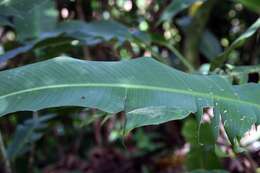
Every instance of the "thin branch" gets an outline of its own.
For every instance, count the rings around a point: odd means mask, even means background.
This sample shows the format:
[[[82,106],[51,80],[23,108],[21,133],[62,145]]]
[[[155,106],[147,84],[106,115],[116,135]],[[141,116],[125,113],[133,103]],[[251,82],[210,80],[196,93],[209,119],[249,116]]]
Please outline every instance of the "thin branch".
[[[189,72],[194,72],[195,70],[191,63],[187,60],[186,59],[175,47],[170,45],[171,44],[167,44],[161,43],[161,45],[165,47],[170,50],[170,51],[176,55],[176,56],[183,64],[187,69]]]
[[[28,166],[28,172],[34,173],[33,172],[34,159],[35,149],[35,143],[32,143],[32,146],[30,150],[29,160],[27,161],[29,161]],[[36,127],[38,123],[39,115],[37,111],[35,111],[34,113],[33,111],[33,116],[34,126]]]

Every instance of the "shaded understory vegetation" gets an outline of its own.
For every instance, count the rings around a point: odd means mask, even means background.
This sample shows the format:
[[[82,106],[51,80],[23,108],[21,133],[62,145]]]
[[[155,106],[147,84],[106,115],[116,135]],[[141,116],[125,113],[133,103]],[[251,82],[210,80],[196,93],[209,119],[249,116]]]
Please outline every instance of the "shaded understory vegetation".
[[[176,173],[184,172],[201,173],[247,173],[260,172],[260,132],[258,128],[260,121],[260,65],[260,31],[260,0],[83,0],[0,0],[0,139],[0,172],[9,173]]]

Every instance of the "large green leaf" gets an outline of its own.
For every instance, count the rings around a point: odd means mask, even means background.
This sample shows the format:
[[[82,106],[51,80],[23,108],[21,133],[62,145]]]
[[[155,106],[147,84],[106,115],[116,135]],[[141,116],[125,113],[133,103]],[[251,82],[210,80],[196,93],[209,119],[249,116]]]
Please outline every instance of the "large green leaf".
[[[253,80],[249,77],[252,76],[254,81],[252,82],[260,82],[260,78],[259,80],[260,74],[260,65],[252,65],[250,66],[240,66],[232,67],[231,69],[227,70],[227,77],[231,79],[231,81],[232,81],[237,84],[242,84],[247,83],[251,80]]]
[[[228,58],[230,53],[235,49],[240,46],[249,38],[254,34],[257,32],[260,27],[260,18],[255,22],[240,36],[222,53],[212,60],[210,69],[213,70],[218,67],[220,67]]]
[[[57,29],[58,33],[67,33],[65,34],[71,37],[76,38],[82,41],[85,41],[88,45],[100,43],[103,40],[107,41],[112,39],[116,39],[120,42],[124,42],[126,40],[130,39],[132,35],[131,34],[130,30],[125,26],[124,25],[112,20],[103,20],[91,22],[88,23],[80,21],[74,20],[66,22],[60,23]]]
[[[76,20],[71,21],[61,22],[57,27],[50,32],[44,32],[39,35],[37,39],[27,42],[23,45],[19,47],[8,51],[4,54],[0,56],[0,63],[1,63],[15,57],[20,54],[28,52],[39,48],[54,47],[57,45],[65,44],[70,45],[72,41],[78,41],[80,45],[84,45],[93,46],[100,43],[114,39],[118,41],[118,43],[122,43],[126,41],[135,41],[137,37],[139,41],[150,42],[149,38],[146,34],[141,32],[137,30],[136,31],[132,31],[124,25],[115,21],[111,20],[103,20],[91,22],[87,23],[82,21]],[[64,53],[62,49],[58,50],[60,53]]]
[[[191,75],[178,71],[160,63],[150,58],[143,58],[129,61],[113,62],[98,62],[78,60],[66,57],[61,57],[11,70],[0,72],[0,115],[4,115],[12,112],[29,110],[34,111],[45,108],[63,106],[77,106],[97,108],[107,112],[113,113],[125,110],[127,114],[127,130],[144,125],[157,124],[171,120],[185,118],[190,112],[197,112],[201,113],[202,107],[214,107],[215,115],[211,128],[217,129],[221,117],[228,134],[231,139],[242,136],[251,126],[254,123],[260,123],[260,96],[260,85],[256,84],[250,84],[233,87],[230,82],[219,76],[211,76]]]

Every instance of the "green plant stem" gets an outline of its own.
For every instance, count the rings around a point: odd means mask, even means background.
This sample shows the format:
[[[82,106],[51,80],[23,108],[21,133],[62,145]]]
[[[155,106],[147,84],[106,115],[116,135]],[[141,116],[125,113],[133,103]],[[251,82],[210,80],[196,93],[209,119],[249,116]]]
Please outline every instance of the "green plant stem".
[[[168,49],[173,53],[175,54],[177,58],[181,61],[186,68],[187,68],[188,72],[194,72],[195,70],[195,68],[193,66],[181,53],[173,46],[164,41],[154,41],[154,43],[164,47]]]
[[[142,48],[149,51],[151,53],[152,57],[165,64],[169,64],[169,60],[168,62],[167,59],[163,58],[160,54],[153,50],[151,45],[144,42],[137,38],[135,38],[135,43]]]
[[[171,52],[175,54],[177,58],[181,61],[186,68],[187,68],[188,72],[194,72],[195,70],[191,63],[188,61],[186,59],[175,47],[170,45],[171,44],[161,44],[170,50]]]
[[[8,158],[7,159],[6,147],[5,149],[3,138],[1,132],[0,133],[0,147],[1,153],[4,163],[4,168],[6,173],[10,173],[12,172],[11,169],[10,162]]]
[[[33,173],[34,158],[35,150],[35,143],[32,143],[32,145],[29,157],[28,164],[28,173]],[[39,116],[38,111],[37,111],[33,112],[33,114],[34,126],[37,127],[37,125],[39,122],[38,123],[39,119]]]

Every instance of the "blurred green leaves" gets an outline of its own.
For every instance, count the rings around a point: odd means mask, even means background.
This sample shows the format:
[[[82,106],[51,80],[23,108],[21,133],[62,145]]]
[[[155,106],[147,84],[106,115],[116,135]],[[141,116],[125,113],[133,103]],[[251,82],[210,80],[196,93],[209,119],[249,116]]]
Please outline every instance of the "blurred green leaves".
[[[198,125],[198,123],[193,119],[188,119],[187,121],[186,119],[184,126],[182,130],[182,133],[185,138],[185,139],[190,145],[190,150],[187,156],[186,165],[190,170],[199,169],[216,169],[221,168],[220,160],[216,154],[215,151],[215,140],[210,125],[205,123],[203,124]]]
[[[259,18],[240,36],[222,53],[212,60],[210,69],[213,70],[218,67],[222,66],[225,61],[227,61],[231,52],[238,47],[244,44],[246,40],[256,33],[260,27],[260,18]]]
[[[222,52],[222,49],[217,38],[216,37],[213,33],[209,31],[205,31],[203,34],[202,39],[200,45],[200,51],[207,59],[211,60],[215,57]]]
[[[258,0],[236,0],[241,3],[251,10],[256,12],[260,14],[260,1]]]
[[[38,37],[41,32],[44,32],[49,31],[53,29],[57,23],[58,12],[56,10],[54,5],[54,1],[50,0],[24,0],[20,1],[14,0],[10,0],[8,1],[2,1],[0,4],[0,15],[5,17],[9,16],[13,17],[13,24],[17,33],[17,36],[19,40],[24,40],[32,38]],[[5,23],[5,24],[10,25],[9,23]]]
[[[192,173],[229,173],[227,171],[223,170],[204,170],[200,169],[202,170],[196,170],[189,172]]]
[[[160,135],[161,134],[153,133],[144,133],[146,132],[142,129],[137,129],[135,133],[134,132],[133,137],[136,142],[136,146],[140,149],[140,153],[137,153],[141,155],[143,154],[147,154],[147,153],[155,151],[157,149],[162,148],[164,144],[161,142],[158,143],[154,142],[156,138],[159,139]]]
[[[3,68],[8,68],[26,64],[31,62],[50,58],[62,55],[67,55],[79,58],[85,58],[84,49],[87,48],[93,61],[103,56],[107,60],[115,60],[110,57],[120,60],[130,59],[134,57],[147,56],[160,57],[156,59],[166,59],[166,63],[182,69],[184,64],[189,72],[196,72],[197,65],[182,55],[186,50],[185,45],[192,36],[201,35],[195,43],[198,49],[199,56],[194,61],[200,61],[200,65],[207,67],[208,61],[219,61],[216,67],[220,67],[224,62],[235,63],[232,59],[232,53],[237,57],[241,56],[241,64],[245,63],[244,57],[248,57],[250,53],[234,51],[256,32],[259,24],[254,25],[244,34],[240,37],[221,55],[222,49],[218,40],[225,40],[228,44],[221,44],[225,47],[229,46],[228,40],[233,40],[234,36],[250,22],[260,10],[258,0],[242,0],[223,2],[219,2],[214,6],[208,24],[202,27],[200,35],[194,32],[198,25],[193,25],[189,31],[186,27],[193,22],[203,20],[206,15],[195,18],[197,12],[204,9],[201,4],[205,5],[204,0],[186,0],[158,1],[134,0],[107,1],[107,4],[96,0],[91,0],[88,7],[81,4],[88,18],[79,17],[77,3],[78,1],[70,1],[36,0],[0,0],[0,38],[2,42],[1,47],[7,52],[0,57],[0,63],[17,56],[22,59],[1,64]],[[163,123],[172,120],[185,118],[190,112],[174,107],[167,107],[168,103],[184,104],[185,110],[192,102],[187,102],[189,95],[176,95],[167,99],[181,98],[172,102],[166,102],[165,97],[170,93],[159,92],[155,94],[148,94],[146,107],[138,107],[144,102],[142,93],[148,91],[141,91],[140,100],[136,99],[132,104],[131,99],[127,100],[132,106],[135,102],[139,104],[128,112],[127,118],[130,127]],[[191,150],[188,154],[187,164],[189,169],[211,169],[220,168],[219,159],[214,152],[214,145],[215,139],[211,133],[212,129],[206,124],[202,124],[198,135],[198,126],[195,121],[188,119],[184,126],[183,133],[187,142],[191,144]],[[235,106],[232,102],[224,103],[230,110],[226,116],[227,111],[219,101],[213,99],[209,101],[199,97],[196,106],[209,105],[223,108],[221,114],[227,121],[226,126],[231,135],[238,133],[241,135],[252,123],[255,114],[246,106]],[[32,144],[42,136],[42,131],[49,121],[40,119],[38,123],[26,122],[18,125],[13,140],[8,147],[8,158],[13,159],[28,151]],[[188,92],[200,90],[200,84],[206,81],[204,86],[211,85],[212,78],[189,83],[190,78],[176,75],[168,80],[160,82],[168,73],[153,74],[154,68],[145,70],[149,63],[139,67],[140,63],[136,63],[138,67],[132,68],[126,78],[118,78],[128,84],[136,77],[137,78],[148,72],[155,76],[147,86],[159,86],[169,84],[169,88],[180,86]],[[228,75],[235,84],[244,84],[248,82],[251,74],[259,75],[259,66],[241,67],[234,67],[230,65],[224,65],[225,70],[219,71]],[[137,148],[141,150],[137,154],[144,152],[150,153],[162,145],[153,142],[156,137],[139,129],[133,136]],[[106,115],[97,111],[92,116],[88,113],[75,121],[73,125],[82,127],[99,119],[104,118],[103,122],[115,114]],[[113,71],[108,71],[116,67],[103,66],[101,70],[97,70],[99,65],[95,66],[85,74],[84,79],[90,73],[94,76],[105,71],[111,75],[102,79],[102,82],[117,74],[121,75],[129,66]],[[254,98],[257,105],[259,99],[250,93],[258,91],[256,85],[251,84],[246,87],[237,87],[231,86],[235,92],[241,91],[240,97]],[[112,130],[109,136],[110,142],[114,142],[121,134],[121,129]],[[73,94],[68,94],[68,100],[72,102],[78,99],[85,103],[89,100],[84,96],[71,99]],[[78,78],[85,67],[77,66],[81,70],[71,76],[71,80]],[[95,100],[103,92],[98,92],[94,89],[91,96],[91,100]],[[59,73],[73,72],[74,68],[70,65]],[[194,173],[217,173],[218,171],[199,170]],[[18,103],[19,96],[13,100],[15,106],[24,104],[24,100]],[[127,92],[131,96],[138,92],[127,88]],[[19,88],[29,77],[24,77],[21,83],[15,85]],[[17,76],[13,74],[13,78],[23,77],[23,73],[17,72]],[[136,83],[141,84],[151,76],[147,76]],[[65,130],[67,122],[61,122],[61,129]],[[121,106],[120,102],[114,102],[112,108]],[[247,121],[241,121],[245,119],[240,112],[248,114]],[[50,76],[55,76],[60,66],[58,66]],[[117,91],[113,88],[109,89],[111,96]],[[214,90],[208,89],[206,93],[213,91],[214,97],[218,88]],[[247,12],[240,3],[254,12]],[[5,108],[6,103],[4,99],[0,107]],[[67,13],[67,17],[61,16],[64,9]],[[170,83],[177,78],[181,80],[176,83]],[[254,61],[250,59],[247,63],[251,62],[258,63],[259,59]],[[38,76],[42,78],[42,73],[32,73]],[[51,84],[54,79],[44,81]],[[42,65],[34,71],[41,71]],[[225,82],[215,82],[220,86]],[[260,51],[256,51],[256,60]],[[162,25],[155,25],[158,20]],[[42,93],[44,100],[47,93]],[[61,15],[58,20],[58,9]],[[140,69],[138,73],[130,74]],[[28,85],[34,83],[28,80]],[[11,79],[7,78],[2,84]],[[10,87],[3,87],[7,91]],[[37,102],[37,98],[32,101],[29,102]],[[156,96],[159,102],[154,101]],[[90,150],[85,145],[85,150]],[[74,136],[75,131],[70,134]],[[111,97],[107,103],[111,102]],[[121,21],[123,24],[115,21]],[[208,97],[213,98],[210,94]],[[71,75],[67,75],[64,79]],[[237,107],[241,109],[237,111]]]
[[[94,45],[99,43],[103,41],[108,41],[114,39],[115,39],[121,43],[125,41],[130,39],[132,35],[129,29],[125,26],[124,25],[112,20],[103,20],[91,22],[87,23],[82,21],[76,21],[71,21],[63,22],[59,24],[55,32],[62,33],[69,37],[80,40],[82,44],[89,45]]]
[[[186,9],[194,3],[198,1],[202,2],[206,0],[173,0],[169,6],[165,9],[160,18],[160,21],[170,20],[180,12]]]
[[[26,120],[23,124],[19,124],[16,128],[16,130],[12,139],[7,148],[7,156],[9,160],[12,160],[28,151],[33,143],[40,139],[41,138],[43,134],[42,130],[46,128],[47,126],[48,121],[54,118],[56,116],[52,115],[48,115],[40,117],[35,117],[31,119]]]
[[[120,45],[127,41],[132,42],[144,42],[149,45],[150,40],[148,35],[136,29],[132,30],[128,28],[124,25],[115,21],[111,20],[103,20],[91,22],[86,23],[86,22],[78,20],[72,20],[59,23],[55,28],[48,32],[41,32],[38,37],[31,41],[27,42],[23,42],[23,46],[8,51],[4,54],[0,56],[0,63],[8,60],[22,53],[25,53],[32,50],[51,48],[58,46],[65,45],[69,45],[70,47],[77,46],[93,46],[101,43],[110,41],[115,40]],[[61,49],[56,49],[56,55],[54,56],[58,56],[65,50]]]

